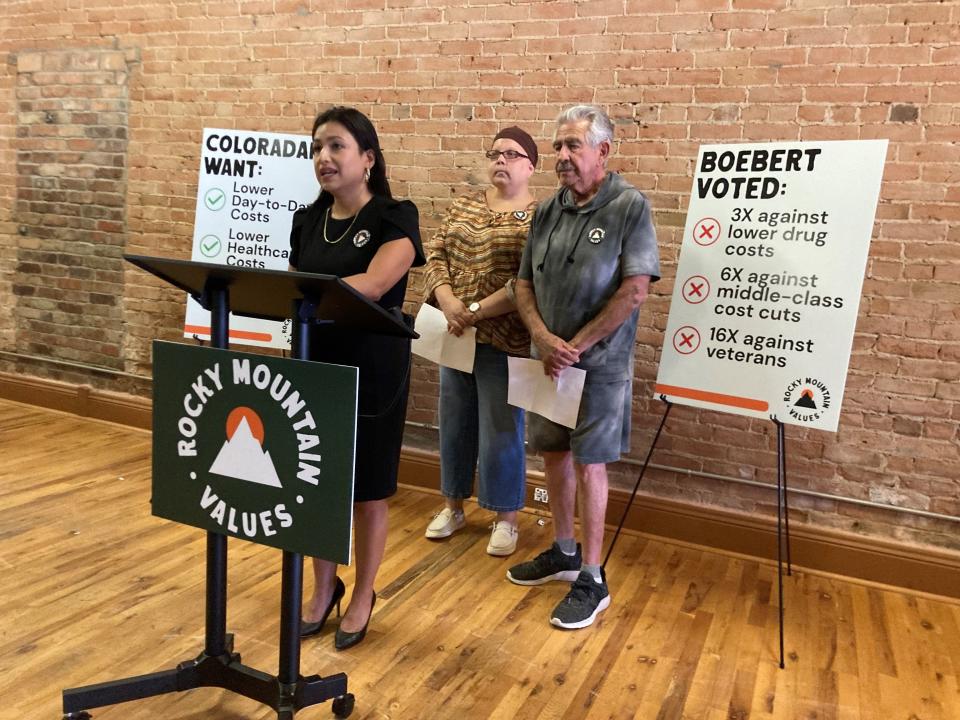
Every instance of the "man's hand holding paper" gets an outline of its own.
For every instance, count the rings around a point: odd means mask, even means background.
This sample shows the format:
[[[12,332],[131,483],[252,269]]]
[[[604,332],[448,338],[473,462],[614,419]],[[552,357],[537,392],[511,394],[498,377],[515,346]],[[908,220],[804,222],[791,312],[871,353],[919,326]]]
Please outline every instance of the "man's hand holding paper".
[[[580,352],[577,348],[561,338],[546,331],[534,335],[534,343],[542,360],[543,373],[556,380],[562,371],[579,361]]]
[[[556,377],[544,374],[544,364],[537,360],[509,357],[508,362],[509,370],[508,403],[538,414],[554,422],[570,428],[575,428],[586,374],[582,369],[570,367],[557,371]]]

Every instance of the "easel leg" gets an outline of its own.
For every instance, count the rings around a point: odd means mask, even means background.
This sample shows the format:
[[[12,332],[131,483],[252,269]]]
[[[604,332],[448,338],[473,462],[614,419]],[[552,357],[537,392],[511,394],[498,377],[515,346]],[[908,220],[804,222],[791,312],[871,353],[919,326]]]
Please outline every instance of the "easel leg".
[[[782,474],[782,498],[784,517],[785,538],[787,566],[787,574],[792,576],[791,542],[790,537],[789,502],[788,496],[786,450],[785,430],[783,424],[779,426],[781,454],[780,455],[780,470]]]
[[[783,519],[784,498],[783,469],[784,427],[782,423],[773,417],[777,430],[778,462],[777,473],[777,540],[779,627],[779,666],[782,670],[785,666],[784,659],[784,620],[783,565],[784,550],[783,533],[784,528]]]
[[[666,403],[666,408],[657,431],[652,441],[647,455],[627,504],[624,509],[619,523],[602,564],[602,567],[605,569],[619,535],[621,531],[628,513],[651,458],[655,447],[673,404],[663,395],[660,395],[660,400]]]

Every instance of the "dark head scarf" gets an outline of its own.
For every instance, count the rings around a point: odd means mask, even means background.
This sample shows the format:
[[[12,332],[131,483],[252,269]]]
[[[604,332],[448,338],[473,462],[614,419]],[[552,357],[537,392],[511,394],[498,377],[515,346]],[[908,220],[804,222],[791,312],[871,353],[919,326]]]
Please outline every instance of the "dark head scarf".
[[[513,140],[521,146],[529,157],[531,163],[536,167],[538,159],[538,152],[536,143],[529,134],[517,126],[511,126],[501,130],[494,138],[494,142],[501,138]]]

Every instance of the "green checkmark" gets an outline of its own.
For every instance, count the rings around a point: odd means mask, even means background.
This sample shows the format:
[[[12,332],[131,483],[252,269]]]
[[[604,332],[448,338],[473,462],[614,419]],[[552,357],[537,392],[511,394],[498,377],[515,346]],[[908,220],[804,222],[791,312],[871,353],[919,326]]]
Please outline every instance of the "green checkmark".
[[[204,198],[206,207],[211,210],[215,211],[221,209],[225,204],[225,194],[220,188],[213,188],[208,190]]]
[[[200,249],[202,254],[209,258],[217,257],[221,249],[221,241],[216,235],[207,235],[200,239]]]

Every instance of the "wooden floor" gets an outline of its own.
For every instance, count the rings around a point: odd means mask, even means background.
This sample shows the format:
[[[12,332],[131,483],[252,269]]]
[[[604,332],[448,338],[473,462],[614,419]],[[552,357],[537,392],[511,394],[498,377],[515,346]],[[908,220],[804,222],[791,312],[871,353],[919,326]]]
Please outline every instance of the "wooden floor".
[[[437,496],[402,489],[392,506],[391,529],[370,635],[359,647],[337,654],[330,632],[303,643],[303,673],[347,672],[358,703],[353,718],[635,718],[663,720],[819,719],[954,720],[960,717],[960,604],[798,571],[787,583],[787,668],[777,668],[776,572],[769,564],[632,535],[621,539],[608,571],[614,602],[591,629],[564,633],[547,625],[548,613],[566,591],[562,583],[524,589],[503,579],[509,561],[485,555],[488,515],[474,506],[468,511],[469,528],[445,542],[426,541],[421,532],[438,502]],[[0,401],[0,718],[25,720],[60,718],[60,689],[170,668],[197,655],[203,644],[204,534],[149,515],[150,439],[149,433]],[[229,625],[246,664],[276,673],[280,567],[279,551],[231,540]],[[211,688],[94,710],[95,720],[261,720],[276,715],[254,702]],[[524,513],[517,559],[532,555],[551,541],[550,524],[538,525],[536,514]],[[332,718],[329,703],[300,711],[297,718]],[[353,570],[341,572],[349,588]]]

